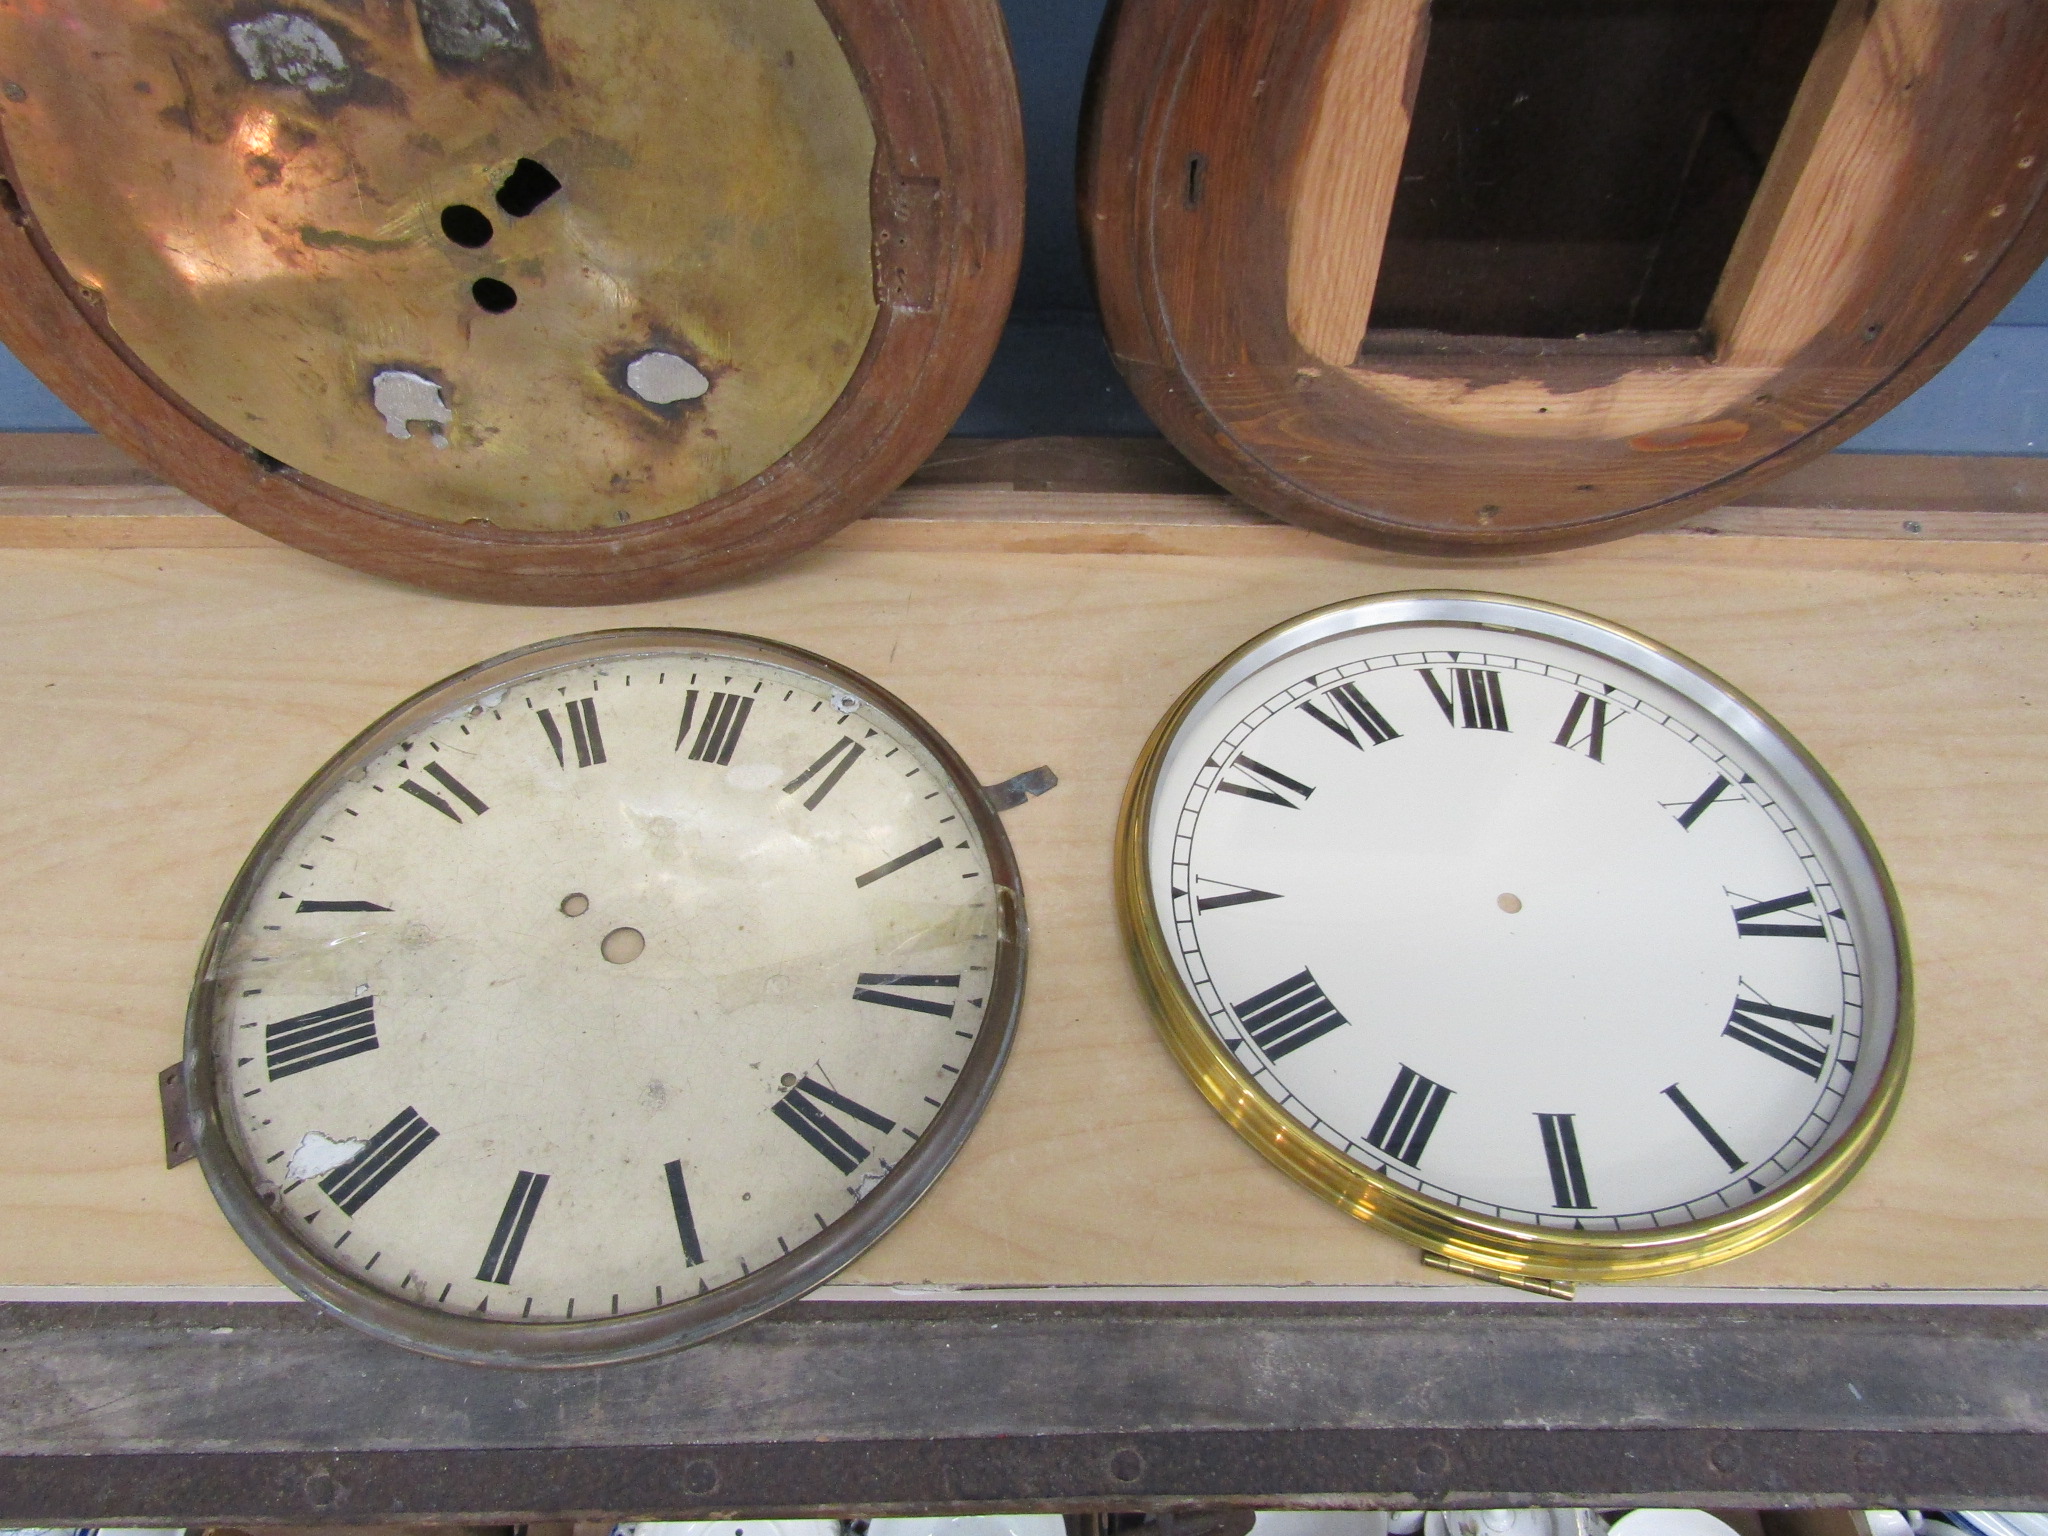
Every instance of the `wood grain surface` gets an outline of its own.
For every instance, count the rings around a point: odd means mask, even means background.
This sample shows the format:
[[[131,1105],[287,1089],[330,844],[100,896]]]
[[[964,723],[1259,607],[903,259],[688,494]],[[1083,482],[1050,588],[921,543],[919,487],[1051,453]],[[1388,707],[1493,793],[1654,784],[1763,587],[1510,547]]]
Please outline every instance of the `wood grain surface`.
[[[604,614],[602,623],[733,627],[824,651],[901,693],[989,780],[1049,762],[1062,786],[1007,817],[1025,875],[1033,932],[1029,991],[1016,1054],[986,1120],[926,1202],[845,1277],[876,1284],[1444,1284],[1404,1249],[1293,1188],[1212,1115],[1154,1037],[1121,952],[1110,895],[1110,840],[1118,799],[1144,735],[1184,685],[1245,636],[1312,605],[1369,592],[1459,582],[1569,604],[1642,629],[1720,672],[1772,710],[1823,760],[1867,818],[1900,883],[1919,967],[1920,1045],[1900,1119],[1865,1174],[1807,1229],[1692,1283],[1751,1286],[2017,1288],[2042,1284],[2048,1249],[2048,1018],[2048,771],[2048,551],[2028,544],[1650,535],[1605,549],[1458,567],[1383,556],[1268,525],[1239,525],[1223,554],[1061,553],[1058,539],[1008,530],[955,550],[939,525],[871,519],[763,581]],[[435,599],[274,547],[241,549],[16,549],[0,551],[0,713],[0,1285],[235,1285],[267,1280],[217,1214],[195,1166],[164,1170],[154,1075],[179,1054],[186,993],[204,932],[239,861],[279,805],[352,733],[409,692],[503,648],[593,627],[589,613]]]
[[[1930,377],[1998,312],[2048,250],[2048,11],[2030,0],[1856,0],[1839,6],[1748,214],[1707,319],[1676,332],[1491,334],[1499,325],[1366,334],[1356,358],[1341,355],[1377,280],[1384,295],[1396,249],[1372,253],[1408,113],[1394,91],[1409,70],[1413,40],[1390,0],[1123,0],[1100,60],[1083,167],[1084,223],[1112,350],[1143,405],[1198,467],[1262,510],[1326,534],[1420,553],[1477,555],[1585,543],[1696,515],[1841,442]],[[1494,288],[1545,289],[1540,239],[1491,243],[1517,255]],[[1379,76],[1360,70],[1359,51],[1381,52]],[[1338,123],[1346,126],[1350,161],[1331,150]],[[1607,138],[1610,149],[1638,138],[1621,122]],[[1593,250],[1552,232],[1548,249]]]
[[[1308,557],[1346,558],[1343,546],[1286,525],[1227,494],[1160,439],[1047,438],[1012,440],[949,439],[911,478],[842,535],[844,547],[1088,553],[1300,553]],[[2048,459],[1994,456],[1843,455],[1820,458],[1727,505],[1687,515],[1676,528],[1704,535],[2028,542],[2048,539]],[[271,541],[172,488],[103,439],[83,434],[0,434],[0,548],[264,548]]]
[[[150,371],[122,339],[98,290],[60,260],[8,139],[39,107],[40,80],[27,45],[0,56],[8,84],[0,115],[0,339],[83,418],[203,503],[273,537],[354,568],[461,596],[499,602],[585,604],[646,599],[741,576],[808,546],[859,516],[909,474],[944,436],[987,367],[1009,306],[1022,244],[1023,142],[1007,36],[996,0],[815,0],[857,79],[873,124],[875,146],[869,192],[876,319],[847,386],[797,445],[739,485],[668,513],[607,528],[557,531],[420,517],[295,468],[183,399]],[[47,33],[44,8],[0,0],[0,49],[22,28]],[[463,77],[478,116],[519,114],[474,71]],[[379,364],[386,339],[370,325],[358,340],[364,367]],[[350,324],[346,283],[333,282],[321,296]],[[421,189],[415,223],[443,199]],[[214,27],[235,13],[230,6],[206,6]],[[147,6],[136,6],[137,28],[148,30]],[[688,245],[685,225],[666,237]],[[630,287],[614,301],[631,307]]]
[[[1302,154],[1290,216],[1287,290],[1289,327],[1307,351],[1332,366],[1348,366],[1357,356],[1367,330],[1388,223],[1393,209],[1427,27],[1427,0],[1361,0],[1347,13],[1326,57],[1315,112]],[[1192,180],[1187,193],[1194,199],[1201,190]]]

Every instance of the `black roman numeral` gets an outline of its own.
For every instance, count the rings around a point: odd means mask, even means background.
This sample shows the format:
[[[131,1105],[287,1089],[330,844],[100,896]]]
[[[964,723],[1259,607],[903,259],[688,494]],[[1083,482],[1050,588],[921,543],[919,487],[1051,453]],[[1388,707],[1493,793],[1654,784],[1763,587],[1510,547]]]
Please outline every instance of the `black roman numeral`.
[[[806,810],[815,810],[838,784],[859,757],[863,755],[866,748],[843,735],[833,746],[782,789],[785,794],[794,794],[822,771],[826,776],[803,802]]]
[[[1739,1171],[1744,1161],[1686,1097],[1675,1083],[1663,1090],[1664,1094],[1717,1154],[1721,1157],[1730,1171]]]
[[[895,1122],[805,1075],[774,1104],[773,1113],[844,1174],[851,1174],[872,1152],[842,1125],[817,1106],[824,1104],[886,1134],[895,1129]]]
[[[1829,1016],[1808,1013],[1738,996],[1722,1033],[1819,1081],[1827,1057],[1827,1044],[1817,1044],[1804,1033],[1796,1034],[1774,1026],[1768,1020],[1819,1034],[1824,1042],[1831,1041],[1836,1022]]]
[[[1356,748],[1364,749],[1357,733],[1361,731],[1373,746],[1383,744],[1399,735],[1353,683],[1345,682],[1327,691],[1322,697],[1337,713],[1320,708],[1315,700],[1304,700],[1300,706],[1307,714]]]
[[[1249,888],[1231,886],[1226,883],[1199,877],[1198,883],[1223,887],[1224,894],[1204,896],[1197,893],[1196,906],[1198,911],[1209,911],[1262,902],[1280,898],[1280,894]]]
[[[690,760],[727,766],[739,742],[754,701],[751,695],[713,692],[689,754]],[[680,751],[696,713],[699,691],[691,688],[686,695],[686,701],[676,741],[676,749]]]
[[[1420,669],[1421,676],[1447,721],[1457,727],[1501,731],[1509,731],[1499,672],[1491,669],[1451,668],[1456,701],[1430,668]]]
[[[1327,998],[1309,970],[1305,970],[1237,1005],[1235,1011],[1242,1026],[1270,1060],[1277,1060],[1349,1022]]]
[[[1608,700],[1579,692],[1576,697],[1555,740],[1556,745],[1575,751],[1583,749],[1593,761],[1603,761],[1604,739],[1608,718]],[[1584,736],[1578,735],[1582,720],[1586,723]]]
[[[1677,819],[1682,828],[1690,830],[1705,812],[1717,803],[1722,795],[1734,786],[1726,776],[1717,775],[1704,791],[1681,811]],[[1674,808],[1667,804],[1666,809]],[[1744,782],[1749,782],[1746,776]]]
[[[265,1031],[266,1065],[270,1082],[379,1048],[374,1019],[374,997],[363,996],[267,1025]]]
[[[698,1266],[705,1261],[691,1209],[680,1160],[673,1160],[664,1165],[667,1184],[680,1241],[686,1257],[686,1267]]]
[[[488,812],[489,806],[465,786],[437,761],[425,765],[424,772],[476,816]],[[464,818],[444,796],[408,778],[399,787],[460,825]]]
[[[577,764],[581,769],[606,762],[594,698],[580,698],[569,702],[566,708]],[[565,742],[549,707],[537,710],[539,720],[559,765],[566,766]]]
[[[1392,1158],[1413,1166],[1418,1165],[1452,1091],[1402,1065],[1365,1140]]]
[[[1572,1114],[1539,1114],[1541,1132],[1553,1190],[1555,1207],[1565,1209],[1590,1209],[1594,1206],[1590,1198]]]
[[[890,986],[921,988],[960,988],[960,975],[881,973],[861,973],[852,995],[853,1000],[929,1014],[949,1019],[953,1016],[954,1005],[875,989]]]
[[[1803,891],[1772,900],[1758,902],[1735,908],[1733,913],[1739,936],[1770,936],[1825,939],[1827,930],[1818,922],[1819,914],[1815,897],[1811,892]],[[1773,923],[1756,921],[1761,918],[1788,912],[1798,916],[1811,916],[1812,921],[1796,923]],[[1815,907],[1813,914],[1796,912],[1800,907]]]
[[[359,1154],[319,1179],[319,1186],[344,1213],[353,1216],[438,1137],[438,1132],[409,1105],[374,1135]]]
[[[519,1258],[550,1176],[520,1170],[507,1198],[477,1277],[481,1282],[504,1285],[511,1282]]]
[[[935,837],[918,847],[856,877],[855,882],[857,888],[863,888],[884,878],[913,863],[941,850],[944,845],[942,838]]]
[[[364,900],[300,900],[295,911],[300,914],[315,913],[382,913],[392,911],[388,907]]]
[[[1298,808],[1315,792],[1313,788],[1277,770],[1241,754],[1232,767],[1250,777],[1255,776],[1266,783],[1239,784],[1218,780],[1217,790],[1286,808]]]

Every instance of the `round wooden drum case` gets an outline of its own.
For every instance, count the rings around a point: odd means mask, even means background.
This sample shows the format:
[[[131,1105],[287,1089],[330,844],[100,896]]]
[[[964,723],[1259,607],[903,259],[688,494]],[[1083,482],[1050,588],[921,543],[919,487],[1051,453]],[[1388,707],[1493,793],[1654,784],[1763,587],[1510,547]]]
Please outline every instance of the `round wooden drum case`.
[[[1335,605],[1276,627],[1218,663],[1184,695],[1147,746],[1124,810],[1119,868],[1125,929],[1169,1046],[1215,1108],[1268,1158],[1325,1199],[1417,1245],[1440,1267],[1556,1293],[1573,1280],[1656,1276],[1734,1257],[1786,1232],[1838,1191],[1874,1148],[1901,1090],[1910,1044],[1910,986],[1902,922],[1882,861],[1839,790],[1781,726],[1719,679],[1642,636],[1565,609],[1473,593],[1412,591]]]
[[[1107,25],[1083,165],[1085,230],[1116,360],[1161,429],[1202,469],[1265,511],[1341,538],[1442,555],[1552,546],[1607,538],[1720,502],[1842,441],[1927,379],[2003,306],[2048,252],[2048,9],[2033,0],[1615,0],[1121,0]]]
[[[986,367],[1013,288],[1021,234],[1022,136],[1003,22],[994,0],[311,0],[269,8],[214,0],[62,6],[0,0],[0,337],[91,423],[202,500],[270,535],[355,567],[445,591],[516,602],[607,602],[658,596],[748,571],[825,537],[897,485],[942,437]]]
[[[185,1061],[200,1161],[229,1221],[280,1279],[374,1335],[449,1359],[530,1366],[612,1362],[689,1344],[801,1294],[859,1255],[916,1202],[960,1148],[993,1090],[1013,1036],[1023,983],[1025,923],[1017,871],[1004,833],[975,776],[931,726],[870,682],[813,654],[741,635],[674,630],[604,632],[533,646],[478,664],[402,704],[347,746],[288,805],[252,853],[224,903],[192,994]]]

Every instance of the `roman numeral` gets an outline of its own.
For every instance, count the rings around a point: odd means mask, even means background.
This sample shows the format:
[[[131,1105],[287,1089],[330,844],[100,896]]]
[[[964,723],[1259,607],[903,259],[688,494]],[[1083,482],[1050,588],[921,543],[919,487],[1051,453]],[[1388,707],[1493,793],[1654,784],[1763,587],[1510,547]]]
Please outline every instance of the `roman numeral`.
[[[374,1020],[374,997],[363,996],[267,1025],[265,1031],[266,1064],[270,1082],[329,1063],[379,1049]]]
[[[1418,1165],[1450,1095],[1451,1091],[1402,1065],[1365,1140],[1392,1158],[1413,1166]]]
[[[1499,672],[1486,669],[1456,668],[1450,669],[1456,701],[1430,668],[1422,668],[1419,672],[1448,723],[1463,728],[1509,731]]]
[[[353,1216],[438,1137],[438,1132],[409,1105],[374,1135],[358,1155],[319,1179],[319,1186],[344,1213]]]
[[[1313,788],[1277,770],[1241,754],[1232,768],[1265,781],[1264,785],[1256,783],[1239,784],[1218,780],[1217,790],[1286,808],[1298,808],[1315,792]]]
[[[1300,706],[1307,714],[1356,748],[1364,749],[1353,727],[1365,735],[1373,745],[1383,744],[1399,735],[1353,683],[1345,682],[1328,691],[1321,697],[1338,712],[1333,714],[1318,706],[1315,700],[1305,700]]]
[[[686,1268],[704,1263],[704,1257],[691,1209],[680,1160],[673,1160],[664,1165],[667,1184],[680,1241],[686,1257]]]
[[[1802,917],[1809,915],[1795,912],[1799,907],[1816,907],[1816,900],[1812,892],[1799,892],[1788,896],[1738,907],[1733,912],[1739,936],[1770,936],[1826,939],[1826,929],[1818,923],[1818,910],[1811,914],[1813,921],[1797,923],[1768,923],[1755,920],[1776,914],[1790,912]]]
[[[1689,831],[1705,812],[1718,802],[1721,796],[1733,786],[1728,778],[1718,774],[1704,791],[1686,807],[1677,817],[1680,826]]]
[[[1198,883],[1222,886],[1225,894],[1205,896],[1197,894],[1196,903],[1198,911],[1209,911],[1262,902],[1280,898],[1279,894],[1255,889],[1230,886],[1201,876]]]
[[[1571,1114],[1539,1114],[1538,1118],[1553,1189],[1555,1207],[1565,1209],[1592,1209],[1575,1128],[1575,1116]]]
[[[438,762],[429,762],[424,769],[425,773],[474,814],[480,816],[490,808]],[[426,788],[409,777],[399,787],[459,824],[463,822],[463,817],[443,795]]]
[[[578,766],[584,768],[604,763],[606,756],[600,733],[594,698],[581,698],[568,702],[566,709]],[[565,742],[549,707],[537,710],[539,720],[559,765],[566,766]]]
[[[1556,745],[1575,751],[1583,748],[1593,761],[1603,761],[1604,738],[1608,717],[1608,701],[1580,692],[1576,697],[1555,740]],[[1583,719],[1586,725],[1585,735],[1577,736]]]
[[[752,696],[713,691],[689,755],[690,760],[724,766],[729,764],[754,703]],[[699,690],[691,689],[687,693],[675,748],[680,751],[696,713]]]
[[[873,989],[888,986],[959,989],[961,979],[958,975],[881,973],[862,973],[858,977],[852,1000],[929,1014],[949,1019],[953,1016],[955,1005]]]
[[[1269,1060],[1278,1060],[1348,1022],[1325,995],[1309,971],[1305,970],[1237,1005],[1235,1011],[1239,1021]]]
[[[1819,1081],[1826,1060],[1827,1044],[1817,1044],[1806,1036],[1775,1027],[1768,1020],[1821,1034],[1824,1042],[1832,1039],[1835,1023],[1831,1017],[1798,1011],[1738,996],[1722,1033]]]
[[[1723,1160],[1730,1171],[1739,1171],[1744,1161],[1686,1097],[1675,1083],[1662,1092],[1667,1097],[1708,1144]]]
[[[815,810],[837,785],[858,758],[863,755],[866,748],[843,735],[830,749],[783,788],[784,794],[794,794],[814,777],[828,769],[825,776],[804,802],[805,810]]]
[[[843,1174],[850,1174],[872,1154],[852,1133],[817,1106],[824,1104],[886,1134],[896,1128],[893,1121],[806,1076],[774,1103],[772,1112]]]
[[[300,914],[313,913],[377,913],[390,912],[391,908],[364,900],[300,900],[295,911]]]
[[[943,838],[934,838],[907,853],[898,856],[855,878],[856,888],[864,888],[933,853],[940,851],[943,846]]]
[[[481,1282],[504,1285],[510,1282],[550,1176],[522,1170],[518,1173],[501,1213],[477,1277]]]

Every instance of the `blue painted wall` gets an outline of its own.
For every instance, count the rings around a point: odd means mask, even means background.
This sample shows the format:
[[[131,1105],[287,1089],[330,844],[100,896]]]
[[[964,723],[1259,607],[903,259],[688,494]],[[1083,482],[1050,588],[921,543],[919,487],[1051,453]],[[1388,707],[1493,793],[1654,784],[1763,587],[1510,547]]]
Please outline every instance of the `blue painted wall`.
[[[1156,431],[1118,377],[1101,335],[1077,234],[1073,167],[1083,86],[1104,0],[1006,0],[1024,103],[1030,175],[1026,257],[1013,315],[993,366],[955,430],[971,436],[1150,435]],[[1867,452],[2048,455],[2048,268],[2043,269],[2009,308],[1934,381],[1846,446]],[[4,351],[0,351],[0,431],[84,431],[87,427]]]

